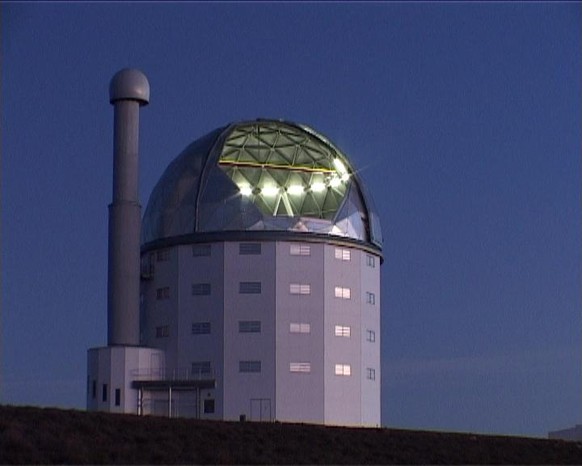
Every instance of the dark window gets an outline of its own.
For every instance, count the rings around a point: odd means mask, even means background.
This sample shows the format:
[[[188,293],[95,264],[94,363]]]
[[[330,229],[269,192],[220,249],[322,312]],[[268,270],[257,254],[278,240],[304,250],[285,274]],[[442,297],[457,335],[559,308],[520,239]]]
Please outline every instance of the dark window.
[[[156,291],[156,299],[159,300],[169,299],[169,287],[164,287],[162,288],[158,288]]]
[[[375,380],[375,369],[371,368],[367,368],[367,379],[371,380]]]
[[[169,249],[164,249],[162,250],[158,250],[156,253],[156,258],[157,262],[164,262],[169,260],[170,253]]]
[[[375,342],[375,332],[372,330],[367,330],[367,341],[371,342]]]
[[[213,399],[205,399],[204,402],[204,413],[206,414],[210,414],[215,412],[215,400]]]
[[[197,322],[192,324],[192,334],[196,335],[203,334],[210,334],[211,332],[211,326],[210,322]]]
[[[375,257],[370,255],[367,255],[366,258],[366,262],[367,266],[374,268],[375,266]]]
[[[261,331],[261,321],[239,321],[239,332],[242,333],[260,333]]]
[[[107,401],[108,395],[108,386],[107,384],[103,384],[102,391],[102,401],[105,402]]]
[[[115,389],[115,406],[120,406],[121,402],[121,390],[119,389]]]
[[[242,294],[261,294],[261,282],[240,282],[239,285],[239,293]]]
[[[198,361],[192,363],[192,372],[193,376],[198,377],[211,374],[211,365],[210,361]]]
[[[194,257],[211,256],[211,245],[209,244],[197,244],[192,246],[192,254]]]
[[[211,284],[209,283],[197,283],[192,285],[192,295],[210,295],[211,293]]]
[[[92,385],[92,398],[95,399],[97,398],[97,381],[95,380],[93,380]]]
[[[167,326],[164,326],[156,327],[156,338],[160,338],[169,337],[169,326],[165,325]]]
[[[239,361],[239,372],[247,372],[247,373],[251,372],[256,373],[261,372],[261,361]]]
[[[240,243],[239,246],[239,254],[242,255],[260,255],[261,253],[261,243],[253,242],[251,243]]]

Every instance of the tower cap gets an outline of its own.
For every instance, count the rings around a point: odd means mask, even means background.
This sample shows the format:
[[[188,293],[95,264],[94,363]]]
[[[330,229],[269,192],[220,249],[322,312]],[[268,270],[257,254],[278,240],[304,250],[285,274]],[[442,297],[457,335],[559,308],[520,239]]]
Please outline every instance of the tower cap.
[[[110,101],[112,104],[119,100],[136,100],[142,105],[146,105],[149,103],[150,91],[149,83],[145,75],[140,71],[136,69],[125,68],[117,72],[113,77],[110,83],[109,89]]]

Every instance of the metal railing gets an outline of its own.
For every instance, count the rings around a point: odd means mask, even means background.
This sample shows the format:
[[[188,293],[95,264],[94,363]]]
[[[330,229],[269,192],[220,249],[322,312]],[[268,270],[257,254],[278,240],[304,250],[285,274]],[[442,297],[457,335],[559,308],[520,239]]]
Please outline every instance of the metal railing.
[[[145,415],[152,415],[175,418],[173,417],[199,418],[199,407],[197,401],[185,401],[173,398],[170,403],[170,399],[165,399],[143,398],[141,406],[141,413]]]
[[[131,371],[132,379],[138,381],[177,381],[200,380],[214,380],[214,374],[212,370],[202,369],[193,370],[192,368],[173,368],[169,369],[163,368],[139,368]]]

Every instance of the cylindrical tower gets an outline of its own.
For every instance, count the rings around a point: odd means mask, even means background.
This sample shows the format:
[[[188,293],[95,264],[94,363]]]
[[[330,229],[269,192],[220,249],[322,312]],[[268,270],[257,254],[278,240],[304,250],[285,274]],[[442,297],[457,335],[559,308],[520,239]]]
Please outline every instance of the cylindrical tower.
[[[194,379],[215,381],[215,387],[172,393],[171,404],[181,415],[226,420],[247,419],[367,426],[380,426],[381,363],[380,358],[380,267],[383,241],[379,219],[363,181],[342,151],[314,129],[292,122],[264,119],[231,123],[192,142],[168,167],[151,194],[142,223],[142,259],[145,273],[142,282],[142,345],[164,351],[166,371]],[[152,414],[164,414],[158,392],[143,393]]]
[[[139,107],[148,104],[150,91],[148,80],[143,73],[135,69],[122,69],[112,78],[109,90],[111,103],[114,107],[114,146],[113,191],[112,202],[109,206],[108,292],[108,346],[129,345],[139,345],[140,230],[141,208],[138,197],[138,154],[139,132]]]

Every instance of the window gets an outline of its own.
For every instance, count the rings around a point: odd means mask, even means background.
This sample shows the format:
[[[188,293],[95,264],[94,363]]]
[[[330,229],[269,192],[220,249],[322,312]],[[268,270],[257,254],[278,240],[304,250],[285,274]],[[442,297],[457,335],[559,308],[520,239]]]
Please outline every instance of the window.
[[[346,364],[336,364],[335,367],[335,375],[344,376],[350,376],[351,374],[351,366]]]
[[[242,294],[260,294],[261,292],[261,282],[240,282],[239,285],[239,293]]]
[[[209,283],[197,283],[192,285],[192,295],[198,296],[203,295],[210,295],[211,293],[211,284]]]
[[[366,331],[367,333],[366,340],[369,342],[375,342],[375,332],[372,330],[368,330]]]
[[[366,292],[366,303],[374,305],[375,303],[375,294],[371,292]]]
[[[209,244],[194,244],[196,245],[192,245],[192,253],[193,257],[196,257],[211,256],[211,245]]]
[[[261,321],[239,321],[239,333],[260,333],[261,331]]]
[[[239,254],[242,255],[260,255],[261,253],[261,243],[255,242],[251,242],[249,243],[240,243],[239,246]]]
[[[162,288],[158,288],[156,291],[156,299],[159,300],[169,299],[170,295],[169,294],[169,287],[164,287]]]
[[[261,361],[239,361],[239,372],[246,373],[257,373],[261,372]]]
[[[204,407],[203,409],[205,414],[211,414],[215,412],[215,400],[213,399],[205,399],[204,402]]]
[[[140,264],[140,273],[142,278],[153,278],[155,270],[154,262],[155,258],[155,253],[149,253],[151,254],[146,254],[141,257]]]
[[[340,248],[336,248],[335,251],[335,258],[339,260],[346,261],[350,261],[351,259],[351,251],[348,249]]]
[[[336,298],[347,299],[351,299],[351,292],[350,288],[340,287],[335,287],[335,296]]]
[[[94,380],[92,382],[92,398],[95,399],[97,398],[97,382],[98,381]]]
[[[115,406],[120,406],[121,402],[121,391],[118,387],[118,389],[115,389]]]
[[[169,260],[170,256],[170,250],[168,249],[164,249],[156,251],[156,261],[159,262],[164,262]]]
[[[102,401],[105,402],[107,401],[108,395],[108,386],[107,384],[103,384],[102,389]]]
[[[311,293],[311,289],[310,284],[290,284],[290,294],[293,294],[308,295]]]
[[[211,332],[211,326],[210,322],[197,322],[192,324],[192,334],[195,335],[206,334],[210,334]]]
[[[335,336],[344,337],[348,337],[348,339],[351,335],[351,327],[347,326],[342,326],[336,325],[335,328]]]
[[[308,323],[290,323],[290,333],[298,333],[309,334],[310,332],[310,324]]]
[[[161,338],[168,337],[169,335],[169,326],[167,325],[163,326],[156,327],[156,338]]]
[[[311,363],[307,362],[291,362],[290,365],[290,372],[299,373],[310,373],[311,371]]]
[[[367,373],[367,379],[370,380],[375,380],[375,369],[371,368],[368,368],[366,369]]]
[[[370,267],[375,268],[375,257],[370,255],[366,255],[366,265]]]
[[[311,250],[309,245],[294,244],[290,244],[290,255],[299,256],[310,256],[310,254]]]
[[[211,373],[211,365],[210,361],[197,361],[192,363],[192,375],[196,377],[199,377],[205,375],[210,375]]]

